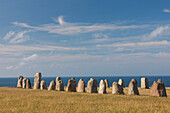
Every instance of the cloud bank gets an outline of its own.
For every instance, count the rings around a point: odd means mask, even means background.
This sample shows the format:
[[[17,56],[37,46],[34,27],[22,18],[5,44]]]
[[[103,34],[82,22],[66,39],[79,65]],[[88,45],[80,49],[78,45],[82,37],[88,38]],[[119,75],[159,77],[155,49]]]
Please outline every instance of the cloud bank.
[[[163,12],[168,13],[170,13],[170,9],[163,9]]]

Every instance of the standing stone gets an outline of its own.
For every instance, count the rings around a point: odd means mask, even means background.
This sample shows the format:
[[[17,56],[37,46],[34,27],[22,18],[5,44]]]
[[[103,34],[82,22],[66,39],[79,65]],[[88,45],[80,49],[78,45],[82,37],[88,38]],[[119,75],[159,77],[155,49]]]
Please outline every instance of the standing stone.
[[[72,79],[68,80],[68,83],[66,89],[67,92],[76,92],[76,82],[75,78],[70,78]]]
[[[119,79],[118,84],[124,88],[125,86],[124,80],[123,79]]]
[[[163,81],[160,79],[158,79],[157,82],[161,83]]]
[[[78,83],[77,93],[78,92],[85,92],[85,83],[83,79],[80,79]]]
[[[26,88],[26,82],[27,78],[24,78],[22,81],[22,88]]]
[[[136,85],[137,87],[137,80],[135,79],[130,80],[133,81]]]
[[[109,83],[108,79],[103,80],[105,81],[106,87],[107,88],[109,88]]]
[[[19,75],[18,79],[17,88],[22,88],[22,84],[23,76],[21,76]]]
[[[131,95],[139,95],[139,92],[137,87],[137,83],[136,79],[132,79],[130,83],[129,84],[128,94]]]
[[[55,81],[51,81],[50,86],[49,85],[48,90],[55,90],[55,85],[56,85]]]
[[[153,84],[150,88],[150,96],[154,96],[163,97],[167,97],[166,89],[165,88],[164,83],[160,82],[153,81],[155,82]]]
[[[141,88],[145,88],[148,89],[149,87],[149,82],[147,78],[141,78]]]
[[[41,76],[41,73],[36,73],[34,79],[34,89],[40,89]]]
[[[99,86],[99,92],[97,93],[104,94],[106,93],[106,85],[105,81],[101,80]]]
[[[97,93],[97,80],[96,80],[92,78],[88,81],[87,88],[87,92],[90,93]]]
[[[43,90],[47,90],[47,86],[45,81],[43,79],[40,84],[40,89]]]
[[[113,82],[112,85],[112,94],[124,94],[123,87],[123,86],[118,84],[117,82]]]
[[[26,89],[31,89],[31,84],[30,79],[27,78],[26,81]]]
[[[61,79],[61,77],[57,77],[56,80],[56,90],[60,91],[64,91],[64,85]]]

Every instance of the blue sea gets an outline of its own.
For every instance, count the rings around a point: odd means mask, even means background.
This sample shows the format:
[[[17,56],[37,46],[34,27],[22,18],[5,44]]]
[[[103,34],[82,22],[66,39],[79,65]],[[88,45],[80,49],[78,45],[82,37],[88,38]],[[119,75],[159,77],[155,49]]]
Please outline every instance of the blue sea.
[[[124,80],[125,82],[125,86],[128,87],[128,85],[132,78],[136,79],[138,82],[138,87],[140,87],[140,83],[141,77],[145,77],[148,78],[149,82],[149,86],[151,86],[155,80],[156,82],[158,78],[159,79],[162,79],[162,81],[165,85],[166,87],[170,87],[170,76],[99,76],[95,77],[97,76],[92,77],[88,76],[89,77],[75,77],[77,84],[80,78],[82,78],[85,82],[86,86],[88,81],[91,78],[93,78],[97,80],[99,86],[100,79],[101,80],[108,79],[109,83],[110,87],[111,86],[113,82],[117,81],[117,83],[120,78]],[[16,78],[0,78],[0,87],[16,87],[17,85],[17,83],[18,77],[14,77]],[[42,81],[43,79],[46,83],[48,87],[51,81],[56,79],[56,77],[42,77]],[[67,87],[67,83],[70,78],[73,78],[71,77],[61,77],[63,81],[65,87],[66,85]],[[31,80],[31,84],[33,87],[33,84],[34,78],[32,77],[25,77],[28,78]]]

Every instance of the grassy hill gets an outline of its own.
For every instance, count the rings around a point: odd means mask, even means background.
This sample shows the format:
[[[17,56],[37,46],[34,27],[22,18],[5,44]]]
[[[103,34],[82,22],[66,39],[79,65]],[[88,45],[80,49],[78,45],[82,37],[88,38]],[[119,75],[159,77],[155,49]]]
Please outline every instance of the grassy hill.
[[[39,90],[27,89],[15,88],[11,88],[1,87],[0,90],[0,113],[10,113],[14,112],[21,113],[19,112],[30,113],[34,112],[41,113],[63,113],[68,113],[72,112],[83,113],[93,113],[111,113],[116,112],[120,113],[127,112],[131,113],[134,112],[170,112],[170,88],[166,88],[167,90],[168,97],[167,98],[163,97],[150,97],[149,94],[149,89],[140,89],[139,87],[140,96],[137,96],[127,95],[128,88],[125,88],[125,95],[112,95],[111,92],[111,88],[107,89],[108,93],[109,94],[95,94],[83,93],[71,92],[55,91]]]

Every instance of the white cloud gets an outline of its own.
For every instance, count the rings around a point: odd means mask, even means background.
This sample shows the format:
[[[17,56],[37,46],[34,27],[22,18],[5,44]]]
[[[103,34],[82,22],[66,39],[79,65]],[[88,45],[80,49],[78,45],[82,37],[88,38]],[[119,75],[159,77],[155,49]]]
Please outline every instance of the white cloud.
[[[83,51],[88,49],[84,47],[67,47],[57,46],[41,45],[35,45],[37,46],[33,45],[32,46],[20,45],[2,45],[2,47],[0,47],[0,54],[11,54],[11,55],[18,52],[23,52],[21,53],[25,52],[29,52],[40,51],[57,51],[55,50],[62,51]]]
[[[104,38],[100,39],[96,39],[92,40],[93,43],[100,42],[110,41],[108,40],[110,39]]]
[[[37,28],[38,30],[47,31],[50,33],[52,33],[64,35],[71,35],[85,33],[91,32],[102,31],[111,30],[115,30],[120,29],[118,30],[129,29],[138,28],[147,27],[145,26],[137,26],[133,25],[129,26],[116,26],[113,24],[98,24],[94,25],[74,25],[70,26],[69,24],[69,26],[59,27],[56,25],[45,25],[47,26]]]
[[[124,54],[126,57],[126,55],[129,56],[146,56],[159,57],[170,57],[170,53],[166,52],[152,53],[144,53],[141,52],[137,53]]]
[[[85,33],[98,31],[115,30],[133,29],[138,28],[144,28],[149,26],[147,25],[134,25],[122,26],[118,26],[114,24],[105,23],[101,24],[97,23],[95,24],[83,23],[69,23],[64,21],[62,16],[58,17],[58,20],[54,20],[56,21],[60,24],[59,25],[54,23],[52,24],[45,24],[37,26],[31,26],[25,23],[20,23],[16,22],[12,24],[18,25],[18,26],[32,29],[40,31],[47,31],[48,33],[52,33],[64,35],[71,35]]]
[[[88,55],[80,54],[72,55],[68,54],[66,55],[56,55],[46,56],[42,56],[40,60],[43,61],[49,62],[52,61],[64,61],[68,60],[72,61],[77,60],[75,61],[81,60],[79,61],[84,60],[96,60],[104,57],[101,55]]]
[[[34,54],[28,57],[23,58],[24,61],[36,60],[35,59],[39,56],[36,54]]]
[[[137,45],[142,46],[148,46],[161,45],[169,45],[170,43],[170,42],[169,42],[165,40],[161,41],[157,41],[153,42],[140,42],[136,43]]]
[[[95,37],[96,38],[90,41],[87,42],[89,43],[90,42],[94,43],[103,42],[110,41],[110,39],[109,39],[107,34],[100,33],[96,33],[91,36]],[[83,40],[83,42],[84,42],[84,41]]]
[[[15,25],[16,25],[27,28],[35,28],[25,23],[13,22],[11,23]]]
[[[28,40],[29,40],[29,36],[28,35],[24,35],[29,32],[31,31],[22,31],[18,33],[17,33],[14,38],[13,38],[8,42],[11,43],[15,43],[13,44],[20,43],[24,42]]]
[[[14,66],[7,66],[6,69],[9,70],[14,68]]]
[[[26,33],[31,32],[31,30],[27,30],[27,31],[21,31],[17,33],[16,32],[10,31],[4,36],[4,38],[3,38],[4,40],[9,40],[9,43],[11,43],[11,44],[17,44],[17,43],[21,43],[26,41],[29,40],[29,36],[28,35],[25,35]],[[10,39],[10,40],[9,39]]]
[[[153,56],[160,57],[170,57],[170,53],[162,52],[156,54]]]
[[[170,10],[168,9],[164,9],[163,12],[170,13]]]
[[[161,41],[158,41],[144,42],[128,43],[116,43],[110,44],[96,45],[96,47],[128,47],[141,46],[151,46],[164,45],[170,45],[170,42],[169,42],[165,40]]]
[[[7,66],[6,69],[8,70],[13,69],[17,69],[27,64],[28,62],[36,60],[38,56],[37,54],[33,54],[33,55],[23,58],[17,65],[13,66]]]
[[[17,65],[22,66],[23,66],[27,63],[24,62],[21,62]]]
[[[144,59],[144,56],[159,57],[170,57],[170,53],[166,52],[150,53],[152,52],[139,52],[135,53],[123,53],[119,54],[115,54],[111,57],[116,56],[114,57],[118,56],[116,57],[122,59],[124,56],[124,58],[133,57],[143,57]]]
[[[37,46],[33,45],[32,46],[20,45],[6,45],[8,46],[2,45],[4,46],[0,47],[0,54],[12,55],[17,54],[18,54],[18,52],[24,53],[25,52],[29,52],[46,51],[50,52],[55,51],[59,51],[63,52],[68,51],[75,51],[84,52],[88,50],[99,50],[104,47],[109,48],[113,48],[111,47],[116,48],[121,48],[121,49],[117,49],[113,51],[122,51],[122,46],[123,47],[127,49],[125,50],[128,50],[128,48],[126,48],[127,47],[134,47],[133,49],[137,49],[136,47],[143,48],[143,47],[148,48],[155,46],[153,47],[159,47],[163,45],[165,46],[169,46],[170,44],[170,42],[166,40],[162,40],[164,41],[152,41],[144,42],[140,42],[132,43],[134,42],[122,43],[115,43],[109,44],[111,43],[105,44],[99,44],[95,46],[97,47],[89,47],[91,48],[83,47],[64,47],[56,46],[40,45],[35,45]],[[35,57],[35,59],[37,55],[35,54],[32,55],[24,58],[22,59],[24,60],[28,60]]]
[[[108,35],[106,34],[100,33],[96,33],[92,35],[93,37],[98,38],[108,38]]]
[[[67,23],[63,20],[63,16],[60,16],[56,19],[55,17],[53,20],[61,25],[67,24],[69,23]]]
[[[3,39],[6,40],[10,39],[11,37],[15,35],[15,32],[11,31],[9,31],[4,37]]]
[[[65,24],[64,19],[63,21],[63,16],[59,16],[58,19],[59,24],[61,25]]]
[[[159,52],[161,53],[157,53],[153,56],[160,57],[170,57],[170,53],[164,52]]]
[[[137,44],[135,43],[114,43],[112,44],[106,44],[101,45],[99,44],[95,46],[97,47],[118,47],[131,46],[135,46]]]
[[[167,30],[169,29],[169,26],[162,26],[160,27],[159,27],[152,31],[149,36],[149,39],[151,39],[158,36],[162,34]]]

